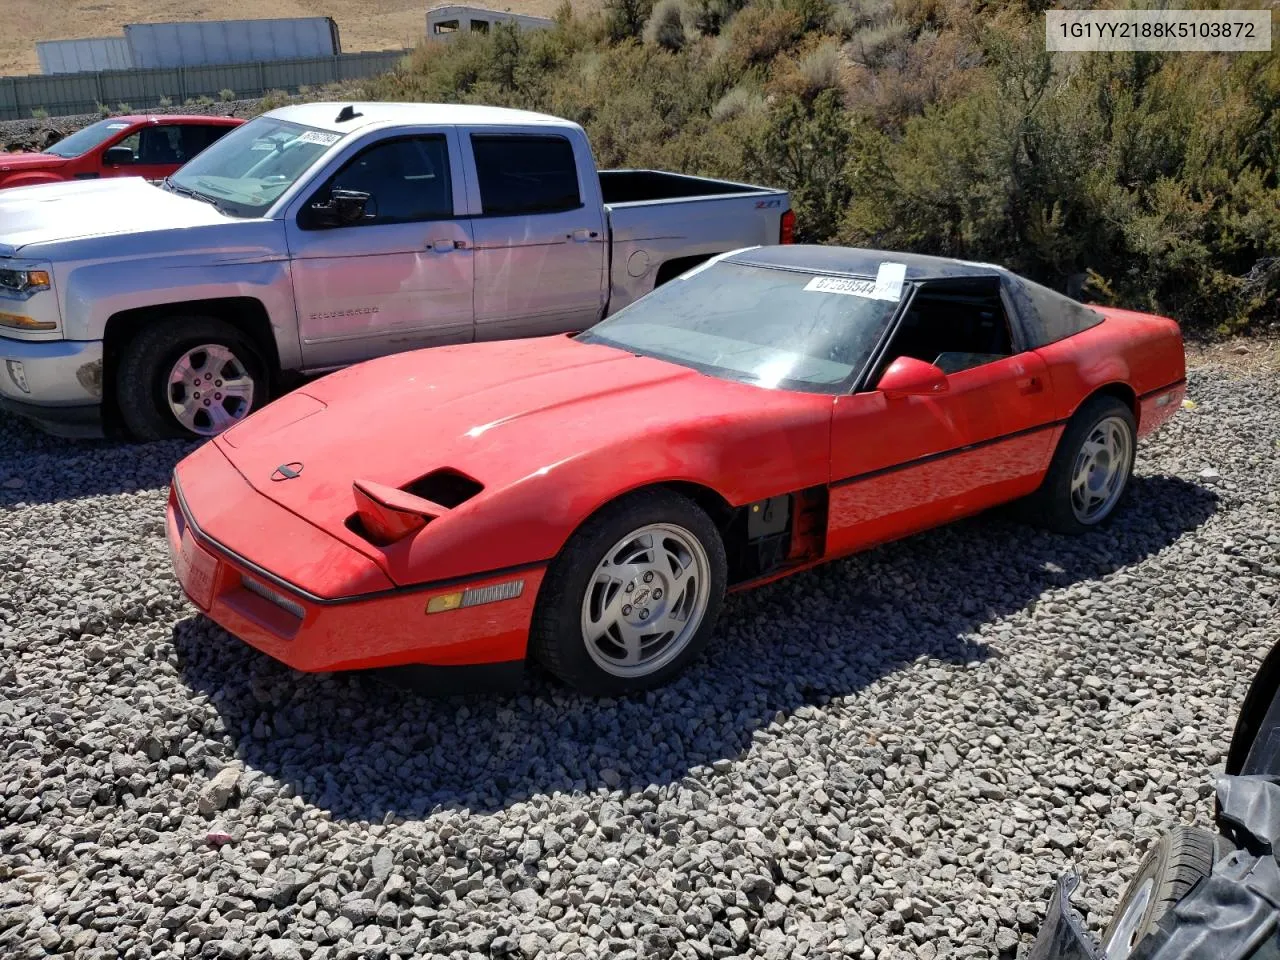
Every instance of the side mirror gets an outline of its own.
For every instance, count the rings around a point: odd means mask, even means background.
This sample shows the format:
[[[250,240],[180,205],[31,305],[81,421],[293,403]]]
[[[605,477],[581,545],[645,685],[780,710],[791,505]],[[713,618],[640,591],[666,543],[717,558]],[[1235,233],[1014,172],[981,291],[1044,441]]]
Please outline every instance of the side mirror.
[[[885,371],[877,385],[877,389],[890,398],[937,395],[948,391],[947,375],[937,366],[908,356],[900,356]]]
[[[133,152],[129,147],[121,146],[114,146],[105,151],[103,157],[103,163],[107,166],[116,166],[131,165],[136,161]]]
[[[319,226],[328,227],[337,227],[351,225],[363,219],[366,215],[368,206],[372,199],[369,193],[360,191],[335,189],[330,192],[327,202],[312,204],[309,208]]]

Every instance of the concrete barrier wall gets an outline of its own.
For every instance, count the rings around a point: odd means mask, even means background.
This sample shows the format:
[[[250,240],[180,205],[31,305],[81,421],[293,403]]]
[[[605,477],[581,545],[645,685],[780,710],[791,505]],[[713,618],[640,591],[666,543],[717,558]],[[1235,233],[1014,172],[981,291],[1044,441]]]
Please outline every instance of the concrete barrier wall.
[[[217,99],[223,90],[233,91],[236,99],[256,98],[270,90],[296,91],[299,86],[319,86],[333,82],[372,76],[393,70],[409,50],[396,50],[341,54],[327,57],[167,69],[106,71],[48,76],[0,77],[0,120],[27,119],[43,109],[50,117],[97,112],[100,104],[114,109],[123,102],[139,113],[158,106],[164,97],[175,106],[181,106],[186,100],[202,97]]]

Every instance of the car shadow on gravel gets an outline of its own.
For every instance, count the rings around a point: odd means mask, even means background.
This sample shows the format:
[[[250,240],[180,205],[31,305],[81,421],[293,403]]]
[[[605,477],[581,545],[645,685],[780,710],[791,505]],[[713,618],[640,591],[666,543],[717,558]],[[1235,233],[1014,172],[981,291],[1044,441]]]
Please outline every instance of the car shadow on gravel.
[[[71,439],[49,435],[18,418],[0,412],[0,507],[14,503],[39,504],[163,488],[168,485],[174,466],[199,444],[180,440],[141,444],[97,439]]]
[[[342,819],[419,818],[440,807],[495,812],[532,796],[618,785],[630,792],[677,782],[697,768],[743,756],[757,731],[776,721],[859,693],[878,679],[921,659],[942,664],[975,664],[992,655],[979,632],[1035,602],[1047,590],[1100,578],[1143,561],[1205,521],[1216,509],[1217,497],[1200,486],[1166,476],[1135,478],[1130,498],[1114,523],[1085,537],[1063,537],[1031,529],[998,512],[891,544],[729,600],[716,635],[703,657],[678,681],[640,697],[598,701],[571,693],[532,669],[519,694],[434,698],[393,687],[366,675],[307,675],[294,673],[236,640],[202,618],[187,618],[172,631],[183,675],[193,690],[208,696],[238,756],[254,769]],[[1018,643],[1017,634],[1004,633],[1001,643]]]

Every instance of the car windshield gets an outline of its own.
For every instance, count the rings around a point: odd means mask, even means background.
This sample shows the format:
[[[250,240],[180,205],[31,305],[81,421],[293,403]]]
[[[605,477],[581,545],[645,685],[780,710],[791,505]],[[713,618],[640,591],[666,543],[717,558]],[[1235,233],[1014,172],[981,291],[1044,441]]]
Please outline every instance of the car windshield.
[[[170,178],[170,183],[180,192],[189,192],[214,203],[225,212],[233,216],[250,217],[261,215],[321,157],[343,135],[267,117],[260,117],[234,129],[195,157]]]
[[[582,334],[579,339],[673,362],[722,378],[806,392],[843,393],[863,369],[899,306],[899,299],[878,299],[872,296],[876,281],[836,277],[743,264],[726,259],[693,271],[662,286]]]
[[[106,119],[83,128],[44,150],[44,153],[66,158],[73,158],[81,156],[131,127],[132,123],[118,120]]]

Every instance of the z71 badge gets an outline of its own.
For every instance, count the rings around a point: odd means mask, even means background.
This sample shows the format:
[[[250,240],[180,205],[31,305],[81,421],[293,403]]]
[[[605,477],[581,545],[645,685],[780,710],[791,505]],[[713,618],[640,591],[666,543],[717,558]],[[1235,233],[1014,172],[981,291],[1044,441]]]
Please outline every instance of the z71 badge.
[[[762,209],[775,208],[780,206],[782,201],[779,197],[771,200],[761,200],[756,202],[755,207],[757,209]]]

